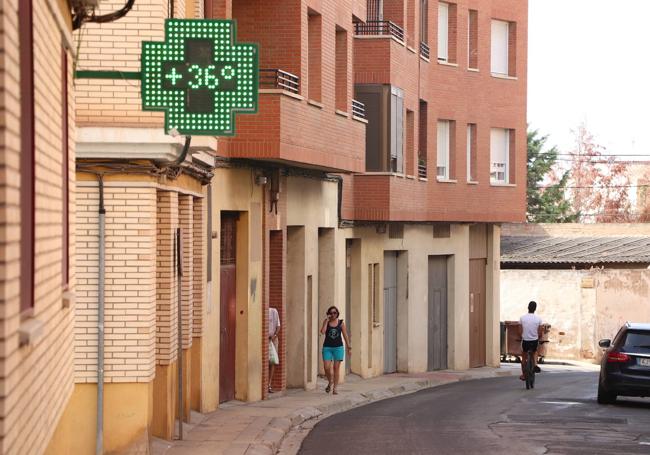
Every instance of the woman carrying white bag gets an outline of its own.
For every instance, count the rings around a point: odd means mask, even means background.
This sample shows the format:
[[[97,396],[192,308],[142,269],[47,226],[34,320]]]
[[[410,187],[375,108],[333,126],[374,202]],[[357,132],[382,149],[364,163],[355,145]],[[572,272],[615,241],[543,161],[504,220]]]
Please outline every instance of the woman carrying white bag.
[[[273,393],[271,385],[276,365],[279,365],[279,357],[276,345],[278,340],[278,335],[280,328],[280,318],[277,309],[269,307],[269,328],[268,332],[269,340],[269,369],[268,392]]]

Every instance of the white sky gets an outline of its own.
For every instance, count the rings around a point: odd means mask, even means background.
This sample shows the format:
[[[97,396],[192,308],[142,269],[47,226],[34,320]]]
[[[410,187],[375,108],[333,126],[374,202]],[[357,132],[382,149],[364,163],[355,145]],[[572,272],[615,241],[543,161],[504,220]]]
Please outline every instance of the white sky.
[[[573,143],[572,131],[583,121],[598,143],[608,148],[606,153],[646,155],[645,157],[620,157],[624,159],[650,159],[650,28],[647,21],[650,16],[650,0],[529,0],[528,121],[530,126],[549,136],[548,145],[557,145],[561,152],[571,150]]]

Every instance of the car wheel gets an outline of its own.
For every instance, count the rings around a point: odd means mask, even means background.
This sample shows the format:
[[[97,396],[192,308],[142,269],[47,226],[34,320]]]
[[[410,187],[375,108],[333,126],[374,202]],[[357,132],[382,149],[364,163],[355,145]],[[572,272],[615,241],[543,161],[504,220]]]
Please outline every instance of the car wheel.
[[[611,404],[615,403],[617,396],[616,394],[606,391],[600,383],[599,384],[598,389],[597,402],[600,404]]]

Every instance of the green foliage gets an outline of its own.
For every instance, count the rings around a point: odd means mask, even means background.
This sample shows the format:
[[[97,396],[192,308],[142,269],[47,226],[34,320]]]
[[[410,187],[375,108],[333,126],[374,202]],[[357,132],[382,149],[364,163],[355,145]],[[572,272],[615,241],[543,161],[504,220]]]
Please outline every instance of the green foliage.
[[[569,177],[568,171],[557,177],[555,170],[555,166],[558,156],[558,152],[556,147],[544,150],[548,136],[541,136],[538,130],[529,130],[527,136],[527,222],[544,223],[576,222],[580,214],[574,212],[570,202],[565,198],[566,188]]]

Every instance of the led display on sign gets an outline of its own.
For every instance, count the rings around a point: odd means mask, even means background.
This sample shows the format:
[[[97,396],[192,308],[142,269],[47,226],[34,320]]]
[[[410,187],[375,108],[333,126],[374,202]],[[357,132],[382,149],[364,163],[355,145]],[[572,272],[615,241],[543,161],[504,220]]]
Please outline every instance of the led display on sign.
[[[199,20],[167,19],[166,24],[166,42],[143,42],[142,59],[142,97],[144,110],[165,112],[165,131],[177,130],[180,134],[195,135],[231,135],[235,132],[235,113],[253,113],[257,112],[258,92],[258,50],[255,44],[235,43],[236,31],[235,22],[226,20]]]

